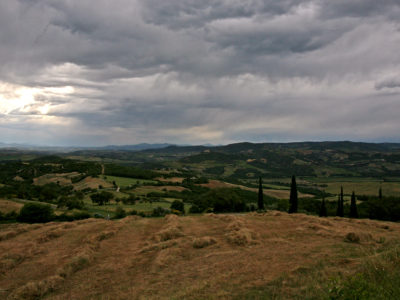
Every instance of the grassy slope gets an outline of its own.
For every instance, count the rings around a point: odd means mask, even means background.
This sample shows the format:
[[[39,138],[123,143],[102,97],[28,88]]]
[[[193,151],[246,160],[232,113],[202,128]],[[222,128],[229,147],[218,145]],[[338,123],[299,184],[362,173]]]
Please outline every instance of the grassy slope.
[[[346,299],[354,289],[349,287],[347,282],[351,282],[358,292],[374,298],[385,295],[375,284],[385,278],[385,288],[394,292],[394,297],[399,296],[398,284],[400,224],[365,220],[355,220],[331,218],[325,219],[299,214],[292,215],[276,212],[264,214],[226,215],[211,215],[184,217],[171,216],[166,218],[148,219],[130,217],[117,221],[111,221],[90,219],[71,223],[50,223],[42,225],[10,224],[0,225],[0,298],[35,299],[43,296],[47,299],[208,299],[287,299],[322,298]],[[352,231],[361,239],[359,243],[345,242],[345,236]]]
[[[113,183],[114,180],[118,186],[122,187],[126,187],[131,185],[140,184],[153,184],[157,182],[153,180],[147,180],[131,178],[114,176],[103,176],[103,177],[107,182],[112,183]]]

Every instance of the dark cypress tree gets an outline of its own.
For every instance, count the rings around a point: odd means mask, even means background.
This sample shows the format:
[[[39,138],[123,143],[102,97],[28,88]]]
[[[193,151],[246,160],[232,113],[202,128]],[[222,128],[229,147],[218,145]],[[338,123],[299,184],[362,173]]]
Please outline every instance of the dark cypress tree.
[[[258,210],[264,210],[264,205],[263,194],[262,179],[263,178],[259,177],[259,182],[258,199]]]
[[[382,200],[383,197],[382,192],[382,187],[380,187],[379,190],[379,200]]]
[[[353,190],[351,198],[350,211],[350,218],[358,218],[358,212],[356,203],[356,199],[354,191]]]
[[[341,208],[340,210],[341,204],[340,195],[338,195],[337,207],[336,216],[340,216],[340,214]]]
[[[325,203],[325,198],[322,199],[320,210],[319,213],[320,218],[321,217],[327,217],[327,211]]]
[[[293,174],[292,178],[290,194],[289,205],[289,213],[297,213],[298,209],[298,200],[297,187],[295,177]]]
[[[336,216],[343,217],[344,215],[344,200],[343,191],[343,187],[341,187],[341,191],[339,197],[338,195],[338,200],[337,211]]]
[[[344,199],[343,186],[341,186],[340,199],[340,217],[344,217]]]

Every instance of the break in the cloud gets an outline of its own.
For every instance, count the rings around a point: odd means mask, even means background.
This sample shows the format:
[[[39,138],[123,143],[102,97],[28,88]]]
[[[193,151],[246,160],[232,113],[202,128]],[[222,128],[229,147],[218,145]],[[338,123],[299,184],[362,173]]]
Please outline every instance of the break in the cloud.
[[[400,30],[400,4],[398,0],[281,0],[225,0],[221,1],[171,0],[89,0],[6,0],[0,3],[0,141],[58,145],[96,145],[150,142],[191,143],[226,143],[238,141],[274,141],[327,140],[400,141]]]

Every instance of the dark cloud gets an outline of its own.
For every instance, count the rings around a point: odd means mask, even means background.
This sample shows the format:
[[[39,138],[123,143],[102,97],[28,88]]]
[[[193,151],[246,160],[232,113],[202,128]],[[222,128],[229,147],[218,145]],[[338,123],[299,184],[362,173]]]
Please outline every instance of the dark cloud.
[[[245,0],[202,1],[188,0],[118,0],[114,1],[21,0],[0,2],[0,140],[14,142],[35,142],[57,144],[95,144],[147,142],[224,143],[243,140],[256,141],[272,140],[279,141],[313,139],[400,140],[397,130],[400,124],[394,112],[399,111],[398,96],[400,85],[400,4],[394,0],[373,1],[369,0],[282,0]]]
[[[389,89],[400,88],[400,77],[394,77],[390,78],[389,78],[376,83],[375,86],[375,87],[377,90],[381,90],[387,88]]]

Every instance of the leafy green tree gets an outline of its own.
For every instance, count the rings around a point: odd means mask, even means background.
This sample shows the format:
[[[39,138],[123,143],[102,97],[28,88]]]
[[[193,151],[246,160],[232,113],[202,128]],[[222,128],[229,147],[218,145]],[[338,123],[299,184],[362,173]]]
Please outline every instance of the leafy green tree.
[[[52,221],[54,218],[54,213],[52,207],[49,205],[37,203],[26,203],[22,208],[18,217],[17,220],[21,222],[32,223],[42,223]]]
[[[263,192],[262,179],[263,178],[259,177],[259,182],[258,199],[258,209],[260,210],[264,210],[264,205]]]
[[[62,207],[66,207],[70,210],[75,209],[80,209],[84,208],[84,204],[83,200],[79,200],[79,199],[73,196],[72,197],[62,196],[61,196],[58,201],[57,203],[57,207],[62,208]]]
[[[183,214],[185,213],[184,204],[182,201],[178,200],[174,200],[171,204],[170,208],[171,210],[175,210],[179,211]]]
[[[355,193],[353,190],[351,198],[350,211],[350,218],[358,218],[358,212],[356,202],[356,198]]]
[[[296,180],[294,174],[292,177],[290,194],[289,205],[289,213],[297,213],[298,209],[298,197]]]
[[[93,203],[97,203],[99,205],[103,205],[109,203],[112,198],[113,200],[114,195],[112,193],[105,191],[101,191],[103,192],[92,194],[90,197]]]
[[[199,208],[199,212],[209,211],[220,212],[242,212],[247,210],[246,204],[242,197],[240,197],[238,192],[234,189],[228,188],[219,188],[217,189],[209,190],[208,192],[200,194],[194,200],[193,198],[193,203]],[[195,212],[194,210],[190,210],[190,212]]]
[[[325,202],[325,198],[322,199],[320,210],[319,213],[320,218],[321,217],[327,217],[327,211]]]

